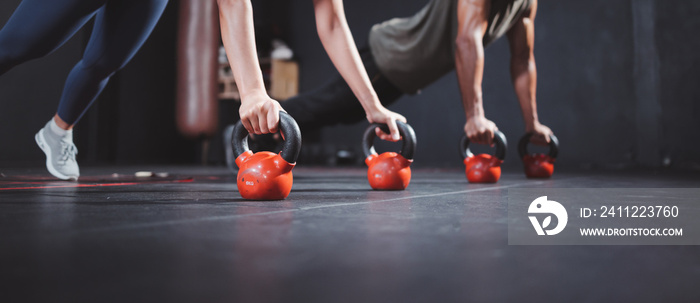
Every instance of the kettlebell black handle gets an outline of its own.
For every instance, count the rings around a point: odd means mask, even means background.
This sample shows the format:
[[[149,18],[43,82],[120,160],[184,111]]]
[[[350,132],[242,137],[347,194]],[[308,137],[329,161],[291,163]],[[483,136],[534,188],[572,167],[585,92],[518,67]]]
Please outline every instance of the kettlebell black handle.
[[[504,160],[506,155],[507,145],[507,141],[505,136],[502,132],[498,130],[494,132],[494,142],[496,149],[494,156],[500,160]],[[470,139],[465,135],[461,139],[459,151],[463,159],[466,159],[467,157],[473,155],[469,149]]]
[[[533,133],[526,133],[520,140],[518,145],[518,149],[521,160],[524,156],[529,154],[527,148]],[[550,136],[549,149],[550,147],[548,155],[555,160],[558,154],[559,144],[558,138],[552,133]]]
[[[280,110],[279,115],[279,130],[284,136],[284,144],[280,153],[281,157],[289,163],[296,163],[300,151],[302,138],[300,128],[294,119],[288,114]],[[239,120],[234,127],[232,140],[231,144],[233,145],[234,159],[241,155],[243,153],[250,150],[247,140],[248,138],[248,132],[245,128],[240,120]]]
[[[416,136],[412,127],[408,124],[401,121],[396,121],[399,132],[401,134],[403,143],[400,153],[403,157],[409,160],[413,159],[416,147]],[[386,124],[372,123],[368,127],[364,133],[362,145],[365,156],[365,158],[377,154],[374,147],[374,140],[376,137],[375,128],[379,127],[383,131],[387,133],[391,132]]]

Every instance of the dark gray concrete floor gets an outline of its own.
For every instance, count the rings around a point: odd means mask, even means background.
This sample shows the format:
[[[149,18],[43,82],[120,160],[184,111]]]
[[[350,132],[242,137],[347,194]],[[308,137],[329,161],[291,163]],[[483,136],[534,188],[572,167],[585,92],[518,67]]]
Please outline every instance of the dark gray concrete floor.
[[[522,301],[527,302],[700,302],[700,246],[508,246],[507,241],[507,206],[504,196],[508,188],[521,187],[700,187],[698,174],[614,173],[558,173],[550,180],[528,180],[519,172],[506,172],[499,183],[487,185],[467,184],[462,171],[417,170],[407,191],[382,192],[369,190],[364,169],[296,169],[293,193],[285,201],[255,202],[242,200],[236,190],[235,179],[222,168],[192,168],[164,167],[150,169],[195,177],[193,182],[179,183],[170,182],[76,188],[65,182],[39,182],[4,186],[45,188],[0,190],[0,302],[460,302]],[[132,174],[137,168],[87,168],[82,175],[108,175],[115,172]],[[6,175],[45,176],[43,170],[2,171]]]

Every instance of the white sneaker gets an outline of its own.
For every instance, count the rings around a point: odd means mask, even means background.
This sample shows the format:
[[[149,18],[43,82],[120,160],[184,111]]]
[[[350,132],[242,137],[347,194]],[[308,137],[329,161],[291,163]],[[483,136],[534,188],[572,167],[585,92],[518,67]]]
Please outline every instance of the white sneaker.
[[[72,140],[72,131],[62,137],[53,133],[48,125],[43,128],[35,135],[35,139],[38,145],[46,155],[46,166],[49,172],[54,176],[60,179],[77,181],[80,174],[78,165],[75,158],[78,151]]]

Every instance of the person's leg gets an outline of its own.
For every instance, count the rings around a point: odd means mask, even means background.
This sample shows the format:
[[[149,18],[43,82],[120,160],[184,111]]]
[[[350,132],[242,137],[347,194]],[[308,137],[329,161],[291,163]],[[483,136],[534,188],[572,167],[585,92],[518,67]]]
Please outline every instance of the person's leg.
[[[55,176],[62,179],[78,179],[79,169],[75,157],[77,150],[72,141],[72,126],[78,121],[105,86],[113,74],[124,66],[136,53],[150,34],[165,8],[168,0],[110,0],[97,12],[94,27],[83,57],[76,65],[68,76],[59,105],[57,114],[36,136],[36,141],[47,156],[47,168]]]
[[[64,43],[94,15],[96,10],[104,4],[107,0],[65,0],[61,1],[23,0],[0,31],[0,76],[15,66],[24,62],[47,55]]]
[[[0,31],[0,76],[15,66],[24,62],[47,55],[63,44],[94,15],[97,11],[107,0],[73,0],[57,1],[23,0]],[[52,174],[62,179],[70,179],[74,174],[71,163],[74,159],[76,151],[72,141],[72,135],[67,131],[58,127],[54,124],[49,123],[34,137],[38,145],[47,155],[47,167]],[[61,154],[56,154],[57,150],[61,150]]]
[[[92,33],[82,59],[74,67],[67,78],[57,113],[61,120],[71,126],[78,122],[82,116],[104,88],[113,74],[125,66],[134,56],[149,36],[163,12],[168,0],[110,0],[98,11]]]
[[[302,130],[306,128],[312,129],[342,123],[346,124],[355,123],[366,119],[366,115],[361,105],[347,84],[338,73],[331,81],[316,89],[291,98],[281,103],[282,107],[296,120]],[[369,48],[361,48],[360,52],[361,58],[380,101],[386,106],[394,102],[404,94],[386,79],[378,69]]]

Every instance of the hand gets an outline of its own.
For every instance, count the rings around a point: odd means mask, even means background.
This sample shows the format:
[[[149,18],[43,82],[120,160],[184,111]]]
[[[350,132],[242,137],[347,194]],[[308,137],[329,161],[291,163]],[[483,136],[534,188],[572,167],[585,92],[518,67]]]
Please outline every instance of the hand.
[[[386,124],[390,130],[390,134],[383,133],[380,128],[376,128],[375,131],[378,137],[383,140],[395,142],[401,139],[401,135],[400,134],[397,126],[395,121],[401,121],[405,123],[407,122],[406,118],[399,114],[382,107],[372,112],[367,114],[367,118],[370,123],[377,123]]]
[[[471,142],[478,144],[488,145],[492,145],[493,143],[494,134],[498,129],[495,124],[495,123],[487,119],[483,116],[475,116],[477,117],[468,118],[464,128],[465,133]]]
[[[531,137],[530,142],[536,145],[540,145],[544,146],[548,145],[550,141],[550,137],[553,133],[550,128],[546,126],[541,124],[536,120],[531,127],[526,128],[526,132],[534,134]]]
[[[258,94],[242,98],[239,113],[243,125],[250,134],[264,134],[277,132],[279,120],[279,112],[283,110],[279,103],[265,94]]]

